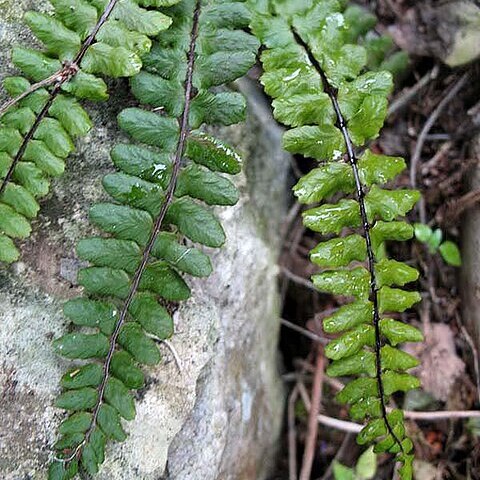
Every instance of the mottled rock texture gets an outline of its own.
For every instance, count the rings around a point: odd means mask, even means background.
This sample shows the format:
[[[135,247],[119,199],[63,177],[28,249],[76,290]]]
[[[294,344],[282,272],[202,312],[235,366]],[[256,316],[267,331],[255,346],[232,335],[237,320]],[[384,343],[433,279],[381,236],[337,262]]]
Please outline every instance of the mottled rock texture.
[[[477,348],[480,348],[480,207],[476,204],[466,212],[463,220],[462,231],[462,251],[463,263],[461,275],[461,286],[460,290],[462,295],[463,319],[471,334],[474,338]],[[477,191],[480,187],[480,170],[479,166],[480,160],[480,136],[477,137],[472,144],[472,158],[476,158],[478,161],[468,176],[468,188],[472,191]]]
[[[148,371],[148,385],[138,396],[137,418],[125,426],[131,435],[125,443],[110,446],[99,480],[244,480],[264,479],[273,459],[282,418],[283,394],[278,372],[276,348],[279,325],[279,306],[276,281],[280,226],[285,206],[288,158],[279,147],[280,132],[270,117],[269,108],[250,84],[243,82],[242,86],[248,93],[251,106],[248,122],[215,133],[235,145],[245,158],[245,172],[237,177],[242,199],[236,207],[218,210],[229,240],[223,250],[213,254],[215,272],[209,280],[193,281],[193,298],[181,306],[175,315],[175,335],[172,342],[182,361],[183,369],[180,374],[168,350],[164,349],[165,363]],[[51,340],[67,331],[68,325],[61,312],[63,302],[81,292],[74,282],[79,265],[74,252],[75,241],[93,231],[87,220],[87,211],[92,202],[102,198],[101,177],[113,168],[108,153],[113,144],[121,138],[115,123],[116,115],[130,100],[125,81],[111,86],[117,97],[104,105],[87,105],[96,126],[89,136],[78,143],[77,151],[69,160],[66,175],[54,182],[50,196],[42,204],[41,216],[34,223],[34,235],[22,245],[22,260],[13,266],[0,268],[0,393],[2,408],[0,419],[0,478],[4,480],[44,480],[55,431],[64,414],[51,405],[58,392],[58,380],[68,365],[52,353]],[[46,9],[46,1],[28,0],[0,0],[0,61],[2,77],[13,70],[9,61],[9,47],[15,43],[32,43],[31,35],[21,22],[22,13],[29,8]]]

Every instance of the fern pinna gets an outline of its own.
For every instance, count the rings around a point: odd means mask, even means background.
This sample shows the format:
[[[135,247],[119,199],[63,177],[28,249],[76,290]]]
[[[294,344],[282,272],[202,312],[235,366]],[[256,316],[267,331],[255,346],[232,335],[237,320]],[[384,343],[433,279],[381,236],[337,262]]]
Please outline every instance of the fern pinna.
[[[325,353],[332,361],[327,374],[344,377],[358,375],[336,396],[339,402],[350,405],[351,416],[356,420],[369,419],[358,437],[358,443],[364,444],[377,440],[375,451],[395,453],[402,464],[400,471],[403,480],[412,478],[413,443],[406,435],[402,411],[387,409],[388,395],[417,388],[420,381],[405,371],[417,365],[417,360],[396,347],[399,342],[423,340],[421,333],[413,327],[392,318],[390,314],[404,311],[420,300],[419,293],[396,288],[416,280],[419,274],[414,268],[386,257],[385,241],[405,241],[413,236],[413,228],[402,219],[419,198],[419,192],[411,190],[389,190],[380,186],[395,178],[405,167],[404,159],[375,154],[366,149],[357,160],[356,149],[377,136],[386,116],[388,95],[393,87],[391,73],[365,71],[367,52],[363,46],[352,43],[352,31],[338,1],[330,0],[292,2],[279,0],[257,4],[252,27],[267,49],[261,54],[264,71],[262,82],[267,93],[274,98],[274,114],[279,121],[292,128],[285,133],[283,143],[288,151],[317,159],[323,163],[302,178],[294,188],[294,193],[302,204],[320,204],[303,213],[305,227],[328,237],[311,251],[311,261],[323,269],[312,278],[319,291],[354,298],[323,321],[324,331],[329,334],[340,334],[326,346]],[[322,203],[332,197],[337,203]],[[337,200],[340,193],[349,197]]]
[[[88,133],[92,126],[88,115],[76,99],[99,101],[108,99],[107,86],[101,77],[130,77],[138,73],[141,67],[141,56],[149,51],[152,43],[149,36],[154,36],[171,25],[171,18],[159,11],[141,7],[172,5],[180,0],[50,0],[54,10],[52,15],[31,11],[26,13],[25,20],[34,34],[44,46],[43,50],[20,47],[13,48],[12,60],[25,76],[7,77],[4,82],[4,88],[11,97],[0,109],[0,261],[10,263],[17,260],[20,255],[12,239],[24,239],[30,235],[31,227],[29,222],[39,211],[38,199],[45,196],[49,189],[49,179],[63,174],[66,159],[74,149],[73,140]]]
[[[241,168],[240,158],[233,149],[198,129],[204,124],[230,125],[243,119],[246,106],[242,95],[218,87],[245,74],[255,60],[259,42],[243,30],[250,22],[249,11],[242,2],[211,0],[185,0],[166,11],[174,20],[172,28],[161,36],[144,60],[146,70],[131,80],[132,90],[139,101],[153,109],[128,108],[119,115],[119,126],[138,143],[117,145],[110,154],[119,171],[105,176],[102,184],[114,202],[94,205],[90,212],[91,221],[109,235],[80,241],[77,255],[93,265],[79,272],[79,281],[88,296],[69,301],[64,308],[65,315],[78,326],[94,330],[70,333],[55,341],[55,350],[66,358],[87,360],[68,371],[61,381],[64,390],[55,404],[71,413],[59,428],[61,436],[56,445],[57,458],[50,467],[50,479],[69,479],[75,477],[80,465],[88,474],[95,474],[103,460],[106,439],[122,441],[126,438],[121,419],[132,420],[136,413],[131,391],[144,386],[144,375],[137,364],[155,365],[161,360],[156,341],[168,338],[173,334],[173,322],[164,302],[178,302],[189,298],[190,291],[181,273],[205,278],[212,272],[209,256],[192,246],[192,242],[209,247],[219,247],[225,242],[225,232],[208,205],[235,205],[239,195],[233,183],[221,174],[238,174]]]

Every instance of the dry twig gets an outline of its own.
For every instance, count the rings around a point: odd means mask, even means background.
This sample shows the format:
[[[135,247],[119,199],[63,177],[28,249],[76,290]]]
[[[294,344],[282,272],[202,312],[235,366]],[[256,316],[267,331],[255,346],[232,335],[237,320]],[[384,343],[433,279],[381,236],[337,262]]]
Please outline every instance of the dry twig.
[[[316,349],[316,359],[314,379],[312,387],[312,401],[309,409],[308,430],[300,476],[300,480],[310,480],[317,442],[318,430],[318,422],[317,418],[319,414],[322,398],[322,391],[325,361],[322,347],[319,344]]]

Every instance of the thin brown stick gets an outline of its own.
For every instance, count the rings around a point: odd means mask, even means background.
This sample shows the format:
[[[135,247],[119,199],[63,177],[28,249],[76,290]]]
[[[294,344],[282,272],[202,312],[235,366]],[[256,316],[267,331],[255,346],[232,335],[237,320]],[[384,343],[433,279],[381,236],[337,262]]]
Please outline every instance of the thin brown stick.
[[[19,149],[13,160],[11,165],[0,186],[0,197],[4,192],[6,187],[11,180],[12,176],[17,165],[23,157],[29,143],[34,136],[40,124],[47,114],[55,99],[59,94],[63,85],[74,77],[80,69],[80,64],[89,48],[93,44],[100,29],[109,18],[118,0],[110,0],[94,28],[82,45],[80,50],[72,62],[66,62],[62,68],[52,76],[45,80],[55,85],[49,98],[36,119],[33,125],[25,136]]]
[[[302,334],[303,335],[308,338],[323,345],[325,345],[328,343],[328,339],[320,336],[285,319],[281,319],[281,324],[290,329]]]
[[[467,72],[460,78],[440,102],[430,115],[423,127],[418,138],[411,158],[410,167],[410,181],[412,188],[416,188],[417,184],[418,165],[420,160],[426,137],[444,109],[448,104],[455,97],[468,81],[469,73]],[[426,223],[426,211],[425,202],[423,196],[419,202],[420,220],[422,223]]]
[[[297,400],[299,396],[298,386],[295,386],[290,395],[288,401],[288,407],[287,411],[288,421],[288,448],[289,470],[289,480],[297,480],[297,472],[298,468],[297,463],[297,435],[296,428],[295,424],[296,416],[295,408]]]
[[[319,344],[316,349],[316,358],[314,379],[312,387],[312,399],[309,411],[308,427],[305,448],[299,480],[310,480],[317,442],[318,432],[318,419],[322,398],[322,390],[325,361],[322,347]]]
[[[284,266],[281,270],[284,276],[289,280],[308,289],[309,289],[318,293],[318,291],[312,282],[300,276],[295,274],[286,268]]]
[[[51,76],[45,79],[30,86],[27,90],[16,97],[9,100],[6,103],[0,107],[0,117],[4,115],[9,109],[28,96],[38,90],[49,86],[61,80],[63,70],[60,70]]]
[[[400,110],[404,108],[414,99],[417,94],[433,80],[437,78],[440,70],[438,65],[435,65],[433,69],[425,75],[412,87],[395,99],[393,101],[390,106],[388,110],[388,116],[392,115]]]
[[[355,433],[359,433],[363,427],[363,425],[348,421],[345,421],[324,415],[318,413],[317,418],[317,422],[325,426],[347,432]],[[311,408],[311,402],[307,390],[305,386],[300,379],[297,383],[300,395],[305,406],[308,412]]]
[[[461,324],[461,330],[472,352],[474,364],[475,378],[476,378],[477,396],[478,401],[480,404],[480,369],[478,352],[475,343],[465,327]]]

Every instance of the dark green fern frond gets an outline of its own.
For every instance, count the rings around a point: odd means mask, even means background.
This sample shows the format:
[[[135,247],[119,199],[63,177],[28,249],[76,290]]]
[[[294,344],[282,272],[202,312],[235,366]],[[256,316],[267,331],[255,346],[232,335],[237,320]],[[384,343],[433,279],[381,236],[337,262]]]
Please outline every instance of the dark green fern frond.
[[[273,97],[274,114],[278,120],[291,128],[284,135],[284,146],[288,151],[317,159],[321,164],[300,180],[293,191],[302,204],[322,203],[304,212],[304,225],[328,237],[311,251],[311,259],[321,270],[311,278],[320,291],[349,298],[353,300],[324,320],[324,332],[340,335],[326,347],[325,353],[332,361],[327,373],[336,376],[357,376],[336,396],[339,402],[351,405],[351,416],[357,420],[367,419],[368,423],[358,436],[360,445],[377,440],[375,451],[394,453],[403,465],[400,472],[403,480],[412,478],[413,443],[406,435],[402,411],[387,411],[388,395],[417,388],[420,381],[405,371],[417,365],[417,360],[395,347],[399,342],[423,340],[418,329],[388,317],[393,313],[405,311],[421,299],[418,293],[398,288],[417,280],[418,272],[405,264],[386,258],[384,244],[391,240],[403,241],[413,237],[413,228],[402,219],[420,198],[417,190],[387,190],[383,185],[394,179],[405,167],[404,159],[377,155],[366,149],[357,159],[357,149],[378,136],[387,112],[387,98],[392,88],[392,74],[382,71],[366,71],[368,56],[365,47],[354,43],[369,25],[359,27],[349,23],[349,9],[343,14],[342,2],[331,0],[290,2],[286,0],[250,3],[256,12],[252,27],[267,49],[261,54],[264,71],[262,81],[268,94]],[[334,204],[327,201],[339,193],[346,196]]]
[[[144,61],[148,69],[132,79],[132,89],[139,101],[154,109],[128,108],[119,115],[119,125],[137,143],[116,145],[111,155],[118,172],[104,176],[103,185],[113,201],[94,205],[90,212],[90,220],[107,235],[82,240],[78,246],[78,256],[92,265],[79,273],[79,283],[84,287],[86,295],[65,304],[65,315],[83,330],[66,335],[55,341],[55,351],[68,358],[88,361],[72,368],[62,379],[63,392],[55,404],[71,412],[60,427],[60,438],[56,445],[58,460],[50,466],[50,479],[71,479],[80,467],[89,474],[95,474],[103,462],[105,445],[108,439],[123,441],[126,437],[121,421],[135,418],[135,406],[131,391],[143,387],[144,376],[138,365],[156,365],[161,359],[156,341],[168,338],[173,334],[173,321],[164,303],[187,300],[191,294],[183,274],[205,277],[212,272],[209,256],[192,243],[219,248],[225,241],[225,232],[209,205],[234,205],[238,199],[237,189],[223,174],[238,174],[241,168],[241,158],[229,147],[197,129],[204,124],[230,125],[242,120],[246,103],[240,94],[216,88],[245,74],[255,60],[258,42],[243,30],[250,22],[249,11],[242,2],[211,0],[185,0],[165,12],[175,20],[171,29],[160,37]]]
[[[92,126],[89,116],[77,101],[83,99],[99,101],[108,99],[107,87],[102,77],[131,77],[139,72],[142,64],[141,56],[149,52],[152,42],[150,38],[170,26],[172,19],[160,11],[143,8],[175,4],[178,0],[50,0],[54,10],[53,15],[31,11],[26,13],[25,20],[36,37],[44,46],[43,50],[20,47],[13,48],[12,61],[24,76],[9,77],[4,80],[4,88],[13,99],[0,108],[0,261],[11,263],[20,257],[13,240],[27,238],[31,231],[30,220],[36,216],[39,210],[38,200],[48,194],[50,179],[63,174],[66,159],[74,151],[74,139],[86,135]]]

